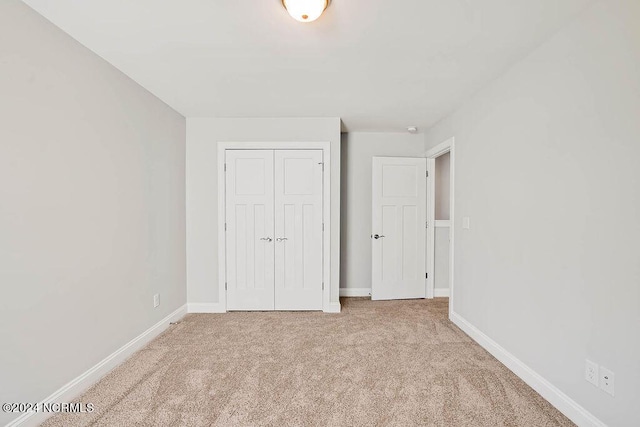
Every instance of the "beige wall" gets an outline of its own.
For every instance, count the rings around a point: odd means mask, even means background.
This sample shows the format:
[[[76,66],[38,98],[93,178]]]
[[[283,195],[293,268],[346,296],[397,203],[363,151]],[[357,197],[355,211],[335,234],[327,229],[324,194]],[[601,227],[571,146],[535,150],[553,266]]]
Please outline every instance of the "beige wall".
[[[372,205],[372,156],[424,157],[424,136],[419,134],[394,133],[355,132],[342,135],[342,230],[341,243],[342,247],[341,288],[371,288],[371,281],[372,267],[371,263]]]
[[[0,343],[0,402],[38,402],[91,367],[185,303],[185,191],[184,187],[185,119],[19,1],[0,1]],[[0,412],[1,426],[18,416]],[[161,307],[153,308],[154,293],[161,293]]]
[[[455,242],[454,311],[606,424],[613,426],[640,426],[640,338],[640,262],[640,177],[638,165],[640,147],[640,3],[636,0],[598,1],[573,22],[427,133],[427,148],[455,136]],[[614,398],[584,380],[585,357],[616,372]],[[471,229],[461,229],[462,217],[470,217]]]

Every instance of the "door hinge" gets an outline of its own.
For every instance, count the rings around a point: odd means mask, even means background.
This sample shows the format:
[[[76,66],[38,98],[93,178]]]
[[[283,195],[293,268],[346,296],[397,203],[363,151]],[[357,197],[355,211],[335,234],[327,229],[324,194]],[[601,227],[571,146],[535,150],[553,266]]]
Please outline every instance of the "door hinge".
[[[429,171],[426,171],[426,176],[428,179],[429,175]]]
[[[224,172],[228,171],[227,170],[227,165],[228,164],[224,163]]]
[[[322,230],[324,233],[325,229],[325,225],[323,222],[322,226]]]
[[[428,278],[428,274],[427,272],[425,278],[429,279]]]
[[[225,223],[224,226],[225,231],[227,231],[227,223]]]
[[[228,290],[228,285],[226,281],[225,284],[225,290]]]
[[[321,165],[323,173],[324,171],[324,162],[320,162],[317,164]]]
[[[426,221],[425,224],[425,228],[428,228],[428,221]]]
[[[325,285],[323,281],[322,283],[322,290],[324,290],[324,285]]]

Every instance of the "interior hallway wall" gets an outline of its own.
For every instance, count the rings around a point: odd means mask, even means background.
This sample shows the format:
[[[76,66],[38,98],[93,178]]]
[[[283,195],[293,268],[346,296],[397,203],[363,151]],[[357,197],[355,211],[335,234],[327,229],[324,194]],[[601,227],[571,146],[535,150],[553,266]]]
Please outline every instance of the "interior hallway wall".
[[[597,1],[586,12],[427,133],[427,148],[455,136],[455,244],[454,311],[602,421],[611,426],[640,426],[640,340],[637,335],[640,328],[640,176],[638,162],[640,151],[640,3],[636,0]],[[615,398],[584,380],[586,358],[615,371]],[[462,229],[462,217],[470,217],[470,230]]]
[[[0,2],[0,338],[0,402],[36,402],[42,400],[186,303],[185,218],[185,119],[112,66],[87,49],[18,0],[4,0]],[[0,426],[20,415],[0,412]],[[161,295],[160,307],[153,309],[153,294]]]
[[[436,290],[436,297],[439,293],[437,290],[449,290],[449,285],[450,267],[449,263],[450,253],[450,227],[436,227],[434,234],[435,257],[434,262],[434,287]]]
[[[445,153],[435,159],[435,221],[450,221],[450,153]],[[450,227],[437,225],[434,234],[435,253],[434,266],[434,286],[436,290],[449,290],[449,285],[450,267],[449,263],[450,253]],[[444,293],[436,291],[436,295]]]
[[[450,153],[445,153],[435,159],[436,170],[435,177],[435,220],[450,220]]]

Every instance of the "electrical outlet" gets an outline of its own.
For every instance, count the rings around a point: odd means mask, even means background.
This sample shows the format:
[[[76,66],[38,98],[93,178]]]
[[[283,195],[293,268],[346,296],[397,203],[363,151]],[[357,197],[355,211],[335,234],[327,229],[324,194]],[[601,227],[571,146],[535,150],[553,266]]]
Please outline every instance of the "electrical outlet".
[[[614,384],[615,374],[611,371],[604,367],[600,367],[600,388],[612,396],[614,396]]]
[[[594,386],[598,387],[599,375],[599,367],[597,364],[586,359],[585,362],[585,379],[589,382],[593,384]]]
[[[158,307],[160,304],[160,296],[159,294],[155,294],[153,297],[153,302],[154,308]]]

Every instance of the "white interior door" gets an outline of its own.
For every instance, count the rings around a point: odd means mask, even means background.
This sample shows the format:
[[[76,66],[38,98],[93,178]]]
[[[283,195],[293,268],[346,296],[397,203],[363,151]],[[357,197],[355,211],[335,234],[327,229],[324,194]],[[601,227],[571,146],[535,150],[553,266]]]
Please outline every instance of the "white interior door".
[[[426,238],[426,158],[409,158],[373,157],[372,232],[372,300],[426,298],[425,278],[426,270],[426,258],[425,254]]]
[[[273,181],[274,150],[226,150],[226,260],[227,306],[229,310],[274,310],[274,194]]]
[[[322,310],[323,254],[323,219],[323,150],[275,150],[275,310]]]

